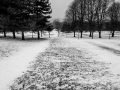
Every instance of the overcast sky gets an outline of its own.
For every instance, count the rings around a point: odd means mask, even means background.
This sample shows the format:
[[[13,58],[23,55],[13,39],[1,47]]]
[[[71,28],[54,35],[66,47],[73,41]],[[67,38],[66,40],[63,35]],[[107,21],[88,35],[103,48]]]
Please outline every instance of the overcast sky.
[[[73,0],[49,0],[51,4],[52,10],[52,14],[51,14],[53,19],[56,18],[63,19],[64,18],[65,12],[70,4]]]
[[[65,13],[65,12],[70,4],[73,0],[49,0],[51,4],[52,10],[52,15],[51,13],[52,19],[60,18],[58,19],[64,19]],[[120,0],[116,0],[116,1],[120,1]]]

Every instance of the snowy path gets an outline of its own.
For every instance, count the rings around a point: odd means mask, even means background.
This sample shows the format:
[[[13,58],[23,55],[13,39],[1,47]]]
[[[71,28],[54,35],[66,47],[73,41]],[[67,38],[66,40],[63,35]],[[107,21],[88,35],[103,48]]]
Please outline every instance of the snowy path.
[[[21,77],[12,85],[12,89],[18,90],[22,88],[27,89],[33,88],[32,87],[32,85],[35,84],[36,88],[40,89],[44,87],[46,89],[44,90],[53,89],[59,90],[59,88],[61,88],[65,90],[68,88],[72,90],[74,89],[72,88],[77,88],[77,90],[80,88],[84,90],[85,89],[105,90],[109,90],[112,88],[116,88],[113,90],[119,90],[118,89],[120,85],[120,56],[111,51],[112,50],[108,48],[116,49],[120,46],[116,47],[116,44],[112,43],[116,41],[107,40],[100,40],[84,39],[68,38],[64,38],[60,37],[62,38],[57,38],[52,40],[49,47],[45,53],[39,54],[38,58],[34,64],[32,68],[31,72],[28,72]],[[107,47],[107,49],[100,47],[101,45]],[[119,43],[120,42],[116,42],[118,46]],[[30,82],[29,84],[26,82]],[[110,43],[111,45],[107,44]],[[19,81],[22,80],[23,82]]]
[[[93,39],[94,40],[88,39],[78,39],[80,40],[74,39],[67,39],[65,40],[73,43],[74,43],[74,47],[75,45],[79,45],[76,47],[79,47],[81,49],[87,50],[85,51],[88,52],[88,58],[89,56],[94,58],[94,60],[103,62],[111,64],[109,65],[111,66],[109,66],[111,70],[112,73],[116,75],[120,75],[120,52],[119,54],[120,50],[120,45],[119,47],[120,43],[119,40],[106,40],[108,39],[103,40]],[[116,54],[116,50],[117,50],[118,54]],[[101,47],[106,47],[104,48]]]
[[[14,53],[12,56],[8,57],[1,61],[0,62],[0,90],[9,90],[9,85],[11,85],[12,81],[16,79],[14,78],[16,78],[23,74],[23,72],[27,70],[27,66],[28,67],[30,62],[36,59],[36,58],[39,53],[44,51],[49,45],[49,41],[42,41],[38,43],[36,43],[33,45],[26,48],[22,48],[19,52]]]
[[[115,79],[113,78],[115,77],[110,77],[109,76],[110,80],[116,81],[114,80],[120,81],[120,53],[116,54],[114,50],[118,50],[118,52],[120,51],[119,46],[120,48],[120,44],[119,40],[113,40],[103,39],[105,40],[97,39],[79,39],[79,40],[75,38],[62,38],[64,39],[59,39],[63,41],[61,42],[58,40],[57,44],[59,45],[56,47],[62,47],[69,48],[67,47],[74,48],[75,48],[81,51],[86,54],[85,55],[86,59],[89,58],[90,58],[95,61],[104,62],[102,63],[107,63],[111,72],[112,73],[119,78]],[[26,48],[24,48],[10,57],[8,57],[0,62],[0,90],[8,90],[8,86],[6,85],[11,85],[12,81],[16,78],[23,74],[22,72],[27,70],[27,66],[28,67],[30,62],[36,59],[37,55],[41,52],[45,50],[45,48],[49,46],[49,41],[43,41],[38,44],[39,43],[36,43],[33,45]],[[103,80],[107,79],[106,76],[105,78],[101,78],[101,80]],[[53,61],[57,60],[55,59],[51,61]]]
[[[117,76],[117,74],[120,75],[120,48],[119,44],[120,44],[118,41],[112,40],[111,41],[107,40],[99,41],[100,40],[96,41],[97,40],[93,41],[89,41],[86,43],[90,43],[89,44],[88,48],[89,47],[91,46],[92,50],[91,51],[97,54],[97,56],[101,57],[98,59],[96,59],[107,63],[111,63],[111,65],[110,65],[112,73],[116,74]]]

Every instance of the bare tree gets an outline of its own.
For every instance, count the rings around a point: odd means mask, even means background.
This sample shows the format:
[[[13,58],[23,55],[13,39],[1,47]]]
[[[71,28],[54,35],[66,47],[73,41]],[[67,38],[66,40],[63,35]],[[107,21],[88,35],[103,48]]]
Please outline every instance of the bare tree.
[[[115,30],[117,29],[119,21],[120,13],[120,3],[118,2],[113,2],[111,6],[109,7],[108,11],[109,19],[110,17],[111,27],[112,37],[114,37]]]
[[[77,8],[77,16],[79,23],[78,24],[80,28],[79,29],[79,30],[81,34],[81,38],[82,38],[82,34],[83,32],[85,19],[86,13],[86,1],[88,0],[76,0]]]
[[[76,33],[77,19],[77,4],[75,0],[70,4],[70,5],[67,11],[66,12],[66,18],[65,16],[66,19],[65,20],[69,23],[71,24],[71,28],[73,29],[74,33],[74,38],[76,36],[75,33]]]
[[[96,11],[97,21],[97,29],[99,33],[99,38],[101,38],[101,30],[103,29],[103,25],[106,19],[107,12],[106,12],[110,3],[110,0],[97,0],[97,7]]]
[[[55,19],[53,22],[53,26],[56,30],[57,28],[58,33],[58,37],[59,37],[61,26],[62,28],[62,24],[59,19]]]
[[[104,23],[106,19],[107,14],[107,10],[109,7],[111,2],[113,2],[113,0],[74,0],[71,4],[66,12],[66,16],[65,18],[66,22],[70,23],[73,28],[74,26],[74,38],[75,36],[75,32],[76,28],[78,28],[80,33],[81,33],[81,37],[82,39],[82,34],[85,28],[85,25],[88,24],[89,28],[90,34],[89,36],[93,38],[93,34],[96,29],[97,29],[97,30],[99,33],[99,38],[101,38],[101,32],[103,28]]]
[[[90,33],[90,38],[91,36],[93,40],[93,35],[95,28],[96,14],[97,5],[97,1],[95,0],[87,0],[86,7],[87,5],[87,11],[86,18],[89,23],[89,27],[90,31],[89,29]]]

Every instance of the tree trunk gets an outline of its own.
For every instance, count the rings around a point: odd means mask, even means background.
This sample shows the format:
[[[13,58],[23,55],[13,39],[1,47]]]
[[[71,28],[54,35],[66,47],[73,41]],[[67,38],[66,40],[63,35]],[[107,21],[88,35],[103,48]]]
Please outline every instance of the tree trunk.
[[[116,36],[114,35],[115,31],[112,32],[112,37]]]
[[[74,32],[74,37],[76,37],[75,33],[75,29]]]
[[[40,33],[38,29],[38,39],[40,39]]]
[[[6,33],[5,28],[3,32],[4,32],[4,37],[6,37]]]
[[[89,37],[92,37],[92,32],[90,30],[90,34]]]
[[[33,37],[33,30],[32,32],[32,39]]]
[[[101,38],[101,31],[99,31],[99,38]]]
[[[79,38],[79,30],[78,32],[78,40]]]
[[[42,36],[42,29],[41,31],[41,38]]]
[[[83,32],[81,30],[81,37],[82,39],[82,34]]]
[[[59,36],[59,29],[58,31],[58,38]]]
[[[50,37],[50,31],[49,33],[49,39]]]
[[[110,40],[111,33],[109,34],[109,38]]]
[[[16,38],[15,31],[13,29],[13,38]]]
[[[22,40],[25,40],[24,33],[23,29],[22,32]]]
[[[92,33],[92,40],[93,38],[93,31]]]

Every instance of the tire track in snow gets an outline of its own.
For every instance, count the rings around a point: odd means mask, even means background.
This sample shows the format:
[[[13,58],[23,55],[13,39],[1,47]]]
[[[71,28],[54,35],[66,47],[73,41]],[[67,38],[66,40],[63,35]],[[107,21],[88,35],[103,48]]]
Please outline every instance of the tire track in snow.
[[[97,44],[92,42],[87,42],[94,45],[103,49],[111,52],[117,55],[118,56],[120,56],[120,50],[119,50],[112,48],[109,47],[104,45]]]

